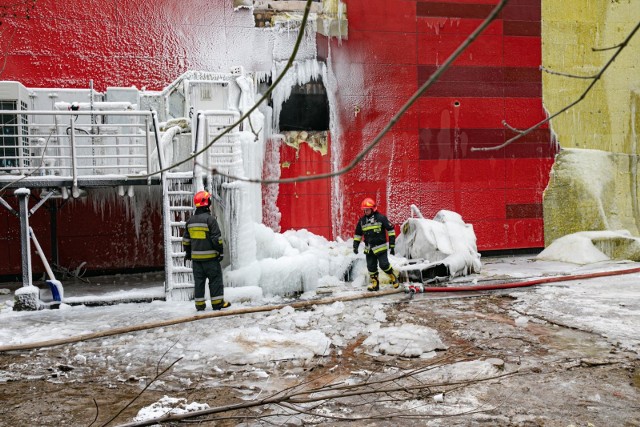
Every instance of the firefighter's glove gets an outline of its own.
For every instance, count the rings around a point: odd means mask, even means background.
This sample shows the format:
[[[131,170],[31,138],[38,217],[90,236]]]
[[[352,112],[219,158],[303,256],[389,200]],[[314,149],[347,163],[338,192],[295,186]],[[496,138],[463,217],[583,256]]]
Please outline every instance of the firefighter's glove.
[[[391,247],[390,250],[389,249],[391,255],[395,255],[395,248],[393,247]]]
[[[358,254],[359,249],[359,245],[355,245],[355,243],[353,249],[354,254]]]

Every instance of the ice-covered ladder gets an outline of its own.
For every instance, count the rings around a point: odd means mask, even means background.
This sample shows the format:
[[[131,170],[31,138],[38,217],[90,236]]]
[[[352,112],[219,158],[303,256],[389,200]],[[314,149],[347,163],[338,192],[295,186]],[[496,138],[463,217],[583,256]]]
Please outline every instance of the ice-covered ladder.
[[[218,220],[228,251],[229,259],[232,265],[238,261],[239,253],[244,247],[238,240],[242,237],[241,222],[249,223],[248,218],[242,217],[242,189],[238,186],[227,186],[231,181],[225,177],[210,174],[212,169],[234,176],[243,175],[243,163],[239,132],[235,129],[222,137],[214,145],[198,158],[199,163],[194,172],[167,172],[163,174],[163,209],[165,244],[165,293],[167,300],[185,301],[194,299],[194,281],[190,264],[184,265],[184,253],[181,242],[186,221],[193,211],[192,198],[196,190],[205,187],[213,195],[215,207],[220,210]],[[198,113],[196,132],[201,141],[211,141],[218,136],[229,126],[239,119],[238,111],[212,110]],[[195,143],[196,151],[202,146]]]
[[[184,260],[185,254],[182,247],[182,236],[186,220],[193,210],[192,200],[193,196],[193,172],[165,172],[163,176],[163,219],[165,251],[165,294],[167,300],[180,301],[192,300],[194,296],[194,283],[191,266],[185,266]]]

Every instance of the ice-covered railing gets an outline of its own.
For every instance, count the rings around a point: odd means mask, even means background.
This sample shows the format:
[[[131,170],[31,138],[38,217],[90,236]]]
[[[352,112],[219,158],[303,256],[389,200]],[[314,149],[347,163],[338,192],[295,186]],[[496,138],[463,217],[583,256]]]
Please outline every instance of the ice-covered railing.
[[[76,185],[78,177],[114,175],[119,176],[144,174],[159,167],[152,168],[150,154],[156,143],[157,123],[155,112],[145,111],[14,111],[1,110],[0,114],[10,116],[15,115],[16,119],[2,125],[2,132],[0,136],[0,174],[43,176],[54,176],[58,178],[71,178]]]
[[[213,141],[217,139],[206,152],[198,156],[196,163],[195,174],[196,187],[201,188],[203,179],[206,175],[209,190],[214,198],[214,209],[220,220],[223,237],[229,248],[227,255],[232,267],[236,268],[241,265],[244,259],[254,260],[256,251],[255,240],[252,236],[252,219],[250,214],[253,201],[247,183],[235,180],[234,177],[246,177],[247,173],[242,148],[242,133],[239,126],[234,128],[222,135],[231,126],[238,121],[240,116],[237,111],[225,110],[198,111],[197,117],[195,146],[197,151]],[[262,150],[261,145],[253,144],[255,147],[246,146],[249,151],[257,149]]]
[[[241,146],[237,127],[224,135],[220,136],[231,125],[239,120],[239,112],[226,110],[210,110],[197,112],[195,130],[193,134],[195,151],[199,151],[205,146],[209,145],[214,139],[218,138],[207,151],[197,156],[194,171],[197,189],[203,188],[203,179],[205,175],[215,197],[220,194],[219,187],[225,182],[230,182],[227,178],[211,173],[215,170],[229,175],[238,176],[244,176]]]
[[[204,166],[209,170],[214,168],[223,173],[238,176],[243,175],[243,167],[241,147],[239,136],[239,128],[235,128],[224,135],[211,146],[208,152],[208,156],[204,156]],[[226,110],[211,110],[198,112],[199,117],[201,121],[204,135],[202,144],[206,145],[216,138],[228,128],[239,120],[239,113],[234,111]]]

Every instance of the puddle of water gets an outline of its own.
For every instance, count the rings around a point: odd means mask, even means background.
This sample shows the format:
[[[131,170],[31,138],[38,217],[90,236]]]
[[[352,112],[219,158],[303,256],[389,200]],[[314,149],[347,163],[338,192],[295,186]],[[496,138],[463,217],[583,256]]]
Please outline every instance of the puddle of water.
[[[578,353],[582,357],[596,357],[608,352],[611,347],[609,343],[602,337],[577,330],[565,328],[561,328],[549,334],[547,345],[561,351],[565,351]]]

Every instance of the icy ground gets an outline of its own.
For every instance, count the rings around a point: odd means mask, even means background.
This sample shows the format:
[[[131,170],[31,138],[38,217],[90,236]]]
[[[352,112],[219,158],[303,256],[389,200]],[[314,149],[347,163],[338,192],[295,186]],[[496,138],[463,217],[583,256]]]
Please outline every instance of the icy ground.
[[[532,325],[544,322],[596,335],[618,351],[630,352],[637,361],[640,357],[640,273],[546,284],[496,292],[477,292],[421,294],[409,300],[407,294],[397,293],[374,298],[314,305],[308,309],[297,310],[286,304],[294,301],[353,296],[365,290],[364,276],[360,276],[351,283],[328,277],[321,280],[318,290],[305,293],[297,300],[278,297],[265,297],[242,288],[228,288],[224,297],[233,303],[232,310],[271,305],[285,306],[276,310],[205,319],[78,343],[64,348],[62,364],[80,372],[113,366],[113,375],[121,381],[150,365],[164,365],[179,360],[165,376],[153,384],[168,395],[152,405],[139,407],[138,421],[158,414],[158,406],[168,405],[164,412],[177,407],[202,409],[205,402],[179,401],[181,391],[204,372],[214,373],[200,378],[199,386],[216,389],[233,383],[244,399],[254,399],[283,387],[302,374],[301,368],[320,358],[338,360],[347,351],[375,358],[401,357],[416,360],[429,360],[446,351],[451,346],[426,319],[388,319],[388,312],[400,302],[408,304],[407,308],[427,305],[443,298],[462,301],[498,294],[514,299],[509,314],[516,329],[523,330]],[[60,309],[34,312],[12,312],[10,293],[2,297],[0,316],[0,347],[31,343],[196,315],[192,302],[167,302],[161,301],[93,307],[64,305]],[[483,272],[450,281],[449,286],[510,282],[541,277],[621,270],[640,267],[640,263],[608,261],[581,265],[562,262],[536,260],[533,256],[483,259]],[[477,358],[430,372],[430,377],[448,381],[493,376],[505,369],[503,360],[497,362],[490,358]],[[24,370],[33,369],[32,377],[42,379],[35,366],[8,364],[0,368],[0,382],[6,383],[22,380],[29,376]],[[122,298],[123,294],[152,295],[159,291],[157,286],[136,289],[133,275],[124,289],[102,298]],[[463,412],[477,408],[479,403],[468,396],[459,398],[444,412]],[[432,412],[445,411],[434,395],[428,407]],[[141,387],[149,378],[134,377]],[[65,372],[59,371],[56,381],[64,381]],[[279,363],[288,368],[282,372],[275,369]],[[357,378],[368,374],[355,372],[351,375]],[[50,350],[35,350],[38,355]],[[124,367],[122,372],[114,366]]]
[[[193,360],[211,356],[246,364],[251,364],[273,359],[277,353],[281,359],[306,358],[327,353],[330,346],[339,346],[365,331],[373,337],[384,326],[386,305],[403,296],[392,296],[345,303],[340,301],[315,307],[313,311],[300,311],[287,307],[262,314],[216,319],[221,325],[209,342],[205,336],[185,349],[186,355],[193,353]],[[193,302],[168,302],[157,300],[150,303],[125,304],[91,307],[76,304],[105,300],[161,298],[163,288],[158,284],[136,287],[135,276],[122,276],[110,286],[78,285],[85,296],[74,296],[74,290],[66,288],[67,300],[75,305],[62,304],[61,309],[32,312],[12,312],[12,293],[5,291],[0,297],[0,346],[22,344],[68,337],[115,328],[195,315]],[[603,335],[610,341],[640,354],[640,273],[539,285],[533,287],[503,291],[517,298],[518,306],[536,316]],[[593,272],[619,271],[640,267],[640,263],[625,261],[607,261],[583,265],[536,260],[532,255],[485,259],[482,273],[455,279],[446,284],[453,287],[510,281],[515,282],[540,277],[587,274]],[[318,289],[301,295],[300,300],[308,300],[356,295],[365,289],[364,275],[351,282],[343,282],[332,277],[323,278]],[[279,297],[263,297],[258,288],[226,288],[224,297],[233,303],[233,309],[270,305],[279,306],[298,300]],[[422,343],[414,330],[411,347],[419,356],[432,350],[432,341]],[[385,330],[386,341],[402,340],[403,330]],[[151,340],[144,352],[160,352],[164,344]],[[243,342],[242,355],[235,353],[234,343]],[[179,335],[164,337],[156,341],[179,341]],[[166,335],[167,331],[151,329],[148,334]],[[247,351],[247,347],[255,347],[256,353]],[[456,294],[446,294],[455,299]]]

